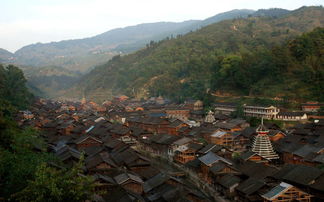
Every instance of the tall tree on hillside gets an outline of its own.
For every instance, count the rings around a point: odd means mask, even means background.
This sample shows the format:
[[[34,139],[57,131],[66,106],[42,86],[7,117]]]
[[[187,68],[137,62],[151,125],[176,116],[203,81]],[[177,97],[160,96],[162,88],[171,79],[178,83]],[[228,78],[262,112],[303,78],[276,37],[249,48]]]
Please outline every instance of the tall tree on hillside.
[[[35,179],[29,183],[25,189],[15,195],[16,199],[20,201],[33,201],[37,202],[48,201],[84,201],[91,198],[94,193],[94,186],[92,178],[87,176],[82,175],[82,165],[81,161],[70,170],[59,170],[55,168],[47,166],[45,163],[40,165],[37,169],[35,175]]]
[[[25,108],[30,102],[32,98],[32,95],[28,90],[26,86],[26,80],[23,73],[18,67],[11,65],[5,67],[1,65],[0,68],[0,99],[2,99],[8,102],[14,106],[20,108]]]

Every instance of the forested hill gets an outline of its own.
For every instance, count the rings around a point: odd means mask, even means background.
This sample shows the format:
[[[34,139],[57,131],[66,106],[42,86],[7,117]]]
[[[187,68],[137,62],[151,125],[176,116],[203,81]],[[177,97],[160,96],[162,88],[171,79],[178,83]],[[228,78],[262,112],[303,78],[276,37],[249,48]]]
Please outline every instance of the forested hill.
[[[312,30],[324,26],[324,9],[320,7],[303,7],[280,17],[251,17],[244,19],[229,20],[210,25],[199,30],[180,37],[149,44],[146,48],[129,55],[120,57],[116,56],[106,64],[97,67],[87,75],[74,87],[72,96],[78,96],[85,95],[90,98],[105,99],[113,94],[125,93],[130,96],[142,97],[147,96],[162,95],[182,100],[187,97],[195,97],[200,98],[204,96],[206,92],[224,92],[239,95],[286,96],[292,99],[322,99],[315,95],[319,92],[312,87],[322,79],[319,88],[323,85],[322,73],[323,65],[321,47],[323,40],[323,29]],[[304,32],[314,32],[301,36]],[[299,59],[298,54],[306,56]]]

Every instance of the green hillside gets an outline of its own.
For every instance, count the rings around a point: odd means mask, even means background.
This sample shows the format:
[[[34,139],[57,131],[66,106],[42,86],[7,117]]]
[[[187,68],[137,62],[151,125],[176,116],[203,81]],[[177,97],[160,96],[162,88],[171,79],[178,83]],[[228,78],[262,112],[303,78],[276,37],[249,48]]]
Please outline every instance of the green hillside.
[[[116,56],[106,64],[96,68],[83,78],[74,89],[74,96],[80,96],[84,94],[91,98],[104,99],[110,95],[124,93],[131,96],[141,97],[158,95],[162,95],[181,100],[187,97],[195,97],[200,98],[205,96],[205,92],[223,92],[237,95],[288,96],[292,99],[320,99],[310,86],[303,81],[303,76],[297,77],[304,69],[310,72],[315,68],[315,75],[323,67],[317,57],[312,54],[301,60],[292,55],[289,44],[294,43],[293,39],[305,32],[309,32],[318,27],[324,27],[324,9],[320,7],[303,7],[280,17],[252,17],[245,19],[237,19],[224,21],[205,27],[200,30],[176,38],[148,44],[146,48],[129,55],[120,57]],[[323,40],[322,29],[314,31],[319,40]],[[316,53],[323,50],[313,49]],[[306,38],[313,43],[312,38]],[[319,65],[317,70],[314,66]],[[93,95],[100,95],[99,98]]]
[[[53,66],[41,67],[37,67],[21,66],[20,68],[22,69],[26,77],[27,81],[27,85],[30,91],[35,95],[42,97],[51,98],[55,98],[61,90],[67,89],[77,82],[80,77],[81,77],[81,73],[70,71],[64,68],[60,67]]]

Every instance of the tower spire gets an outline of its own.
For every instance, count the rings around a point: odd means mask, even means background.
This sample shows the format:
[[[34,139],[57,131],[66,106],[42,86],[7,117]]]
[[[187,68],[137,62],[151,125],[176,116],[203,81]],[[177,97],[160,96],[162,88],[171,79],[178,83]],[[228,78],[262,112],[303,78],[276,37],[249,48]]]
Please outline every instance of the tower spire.
[[[264,158],[268,160],[278,159],[279,157],[274,150],[271,142],[268,135],[269,131],[263,124],[263,119],[262,117],[260,126],[256,129],[256,131],[258,134],[254,139],[252,147],[252,152],[256,153]]]
[[[261,125],[263,125],[263,117],[261,117]]]

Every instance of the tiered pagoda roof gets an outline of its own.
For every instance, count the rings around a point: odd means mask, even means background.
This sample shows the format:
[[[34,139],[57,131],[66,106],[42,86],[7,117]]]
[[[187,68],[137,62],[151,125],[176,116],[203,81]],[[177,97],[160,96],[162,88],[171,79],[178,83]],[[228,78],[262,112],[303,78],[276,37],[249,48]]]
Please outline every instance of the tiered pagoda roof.
[[[256,153],[262,157],[268,160],[272,160],[280,158],[274,150],[271,142],[268,135],[269,131],[263,124],[263,119],[262,122],[260,126],[256,129],[256,131],[258,134],[254,139],[252,147],[252,152]]]

